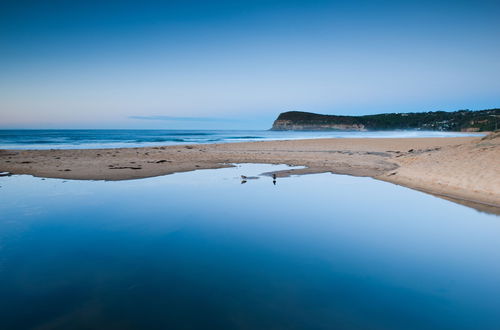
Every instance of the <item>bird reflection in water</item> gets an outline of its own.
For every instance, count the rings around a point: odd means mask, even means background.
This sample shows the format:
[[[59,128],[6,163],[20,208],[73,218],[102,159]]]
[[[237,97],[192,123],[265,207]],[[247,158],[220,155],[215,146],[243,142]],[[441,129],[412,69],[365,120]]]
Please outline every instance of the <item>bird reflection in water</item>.
[[[247,183],[248,180],[253,179],[259,179],[259,177],[254,177],[256,176],[251,177],[248,177],[244,175],[241,175],[241,184],[243,184]],[[274,185],[276,185],[277,181],[276,178],[277,178],[276,174],[272,174],[273,184]]]

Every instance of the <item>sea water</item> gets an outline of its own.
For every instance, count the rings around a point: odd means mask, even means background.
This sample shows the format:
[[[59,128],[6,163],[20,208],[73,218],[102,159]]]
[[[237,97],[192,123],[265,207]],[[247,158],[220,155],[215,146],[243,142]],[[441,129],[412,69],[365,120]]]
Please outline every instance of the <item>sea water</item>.
[[[273,179],[260,173],[287,168],[282,166],[247,164],[232,168],[197,171],[145,179],[113,182],[42,179],[29,176],[0,177],[0,329],[7,329],[295,329],[500,329],[500,218],[413,190],[372,179],[328,174]],[[260,177],[242,182],[240,175]]]
[[[321,138],[347,138],[424,137],[482,136],[482,133],[469,133],[426,131],[383,131],[373,132],[319,131],[288,131],[248,130],[0,130],[0,149],[75,149],[136,147],[166,145],[220,143],[254,141]]]

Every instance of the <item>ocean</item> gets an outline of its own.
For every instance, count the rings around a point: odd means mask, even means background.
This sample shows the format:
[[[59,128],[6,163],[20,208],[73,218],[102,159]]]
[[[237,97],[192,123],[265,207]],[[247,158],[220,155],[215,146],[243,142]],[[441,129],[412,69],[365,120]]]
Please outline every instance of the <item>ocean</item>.
[[[75,149],[108,148],[141,147],[163,145],[196,144],[219,143],[255,141],[325,138],[400,138],[433,137],[479,136],[483,134],[477,133],[443,132],[433,131],[382,131],[366,132],[344,131],[280,131],[258,130],[0,130],[0,149]]]

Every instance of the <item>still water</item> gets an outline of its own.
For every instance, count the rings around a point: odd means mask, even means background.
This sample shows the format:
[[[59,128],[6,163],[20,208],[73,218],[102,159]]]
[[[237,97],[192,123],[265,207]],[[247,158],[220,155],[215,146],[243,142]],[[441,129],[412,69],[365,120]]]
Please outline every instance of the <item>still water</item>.
[[[269,176],[241,183],[240,175],[253,176],[287,167],[283,166],[245,164],[235,168],[199,171],[146,179],[115,182],[69,181],[18,176],[0,178],[0,329],[404,329],[500,329],[500,218],[422,193],[372,179],[326,174],[278,179],[275,186]]]

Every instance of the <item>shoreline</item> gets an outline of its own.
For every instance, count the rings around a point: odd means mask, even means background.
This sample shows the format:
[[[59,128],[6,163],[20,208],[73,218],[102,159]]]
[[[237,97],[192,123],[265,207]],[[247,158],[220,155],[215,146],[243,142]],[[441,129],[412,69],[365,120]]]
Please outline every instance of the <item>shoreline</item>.
[[[9,172],[13,174],[28,174],[38,177],[89,180],[123,180],[144,178],[202,169],[211,169],[229,167],[234,163],[286,164],[305,168],[278,172],[277,176],[283,176],[329,172],[339,174],[370,177],[447,198],[470,202],[500,209],[500,170],[497,163],[500,158],[500,134],[494,133],[485,137],[417,138],[337,138],[265,141],[132,148],[100,149],[0,150],[0,172]]]

